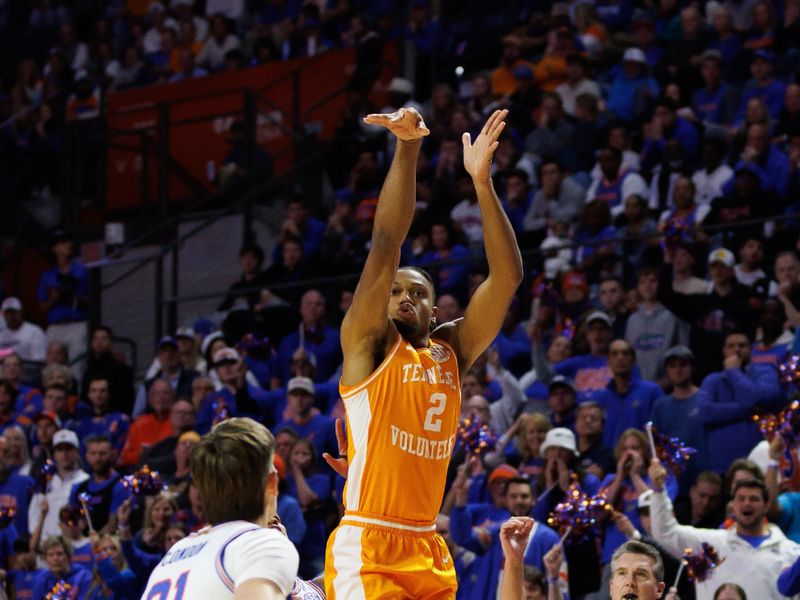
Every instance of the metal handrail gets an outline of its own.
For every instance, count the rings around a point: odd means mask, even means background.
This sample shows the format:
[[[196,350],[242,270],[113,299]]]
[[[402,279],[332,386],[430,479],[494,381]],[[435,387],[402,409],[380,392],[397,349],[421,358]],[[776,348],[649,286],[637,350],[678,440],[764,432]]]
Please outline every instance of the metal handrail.
[[[109,282],[103,285],[103,290],[107,289],[118,283],[148,264],[169,254],[175,247],[179,246],[199,232],[212,224],[221,217],[236,212],[242,204],[263,195],[279,185],[274,179],[258,187],[243,194],[231,204],[212,213],[200,223],[176,239],[161,246],[160,250],[143,256],[101,259],[84,264],[89,269],[106,267],[132,263],[142,263]],[[288,179],[298,171],[315,160],[323,153],[323,148],[318,152],[307,156],[295,164],[291,170],[278,177]],[[146,238],[152,236],[152,231],[146,234]],[[179,220],[174,217],[173,222]]]
[[[344,274],[266,286],[262,285],[253,287],[237,288],[236,293],[241,294],[258,291],[267,287],[272,291],[292,290],[296,288],[327,287],[327,285],[357,280],[360,276],[361,272],[350,272]],[[794,219],[800,219],[800,212],[780,216],[739,221],[732,225],[711,225],[703,227],[703,231],[714,232],[735,230],[769,222],[784,221]],[[571,241],[558,249],[603,246],[610,244],[661,238],[661,233],[650,233],[650,234],[631,236],[618,236],[597,241],[585,242],[580,243]],[[432,261],[422,264],[422,267],[433,269],[454,265],[473,264],[480,264],[485,263],[485,259],[471,256],[467,258],[451,259]],[[227,289],[223,291],[184,296],[168,297],[163,300],[165,304],[205,300],[226,296],[231,291]],[[545,252],[539,248],[529,248],[521,251],[522,259],[531,260],[554,248],[548,248]]]

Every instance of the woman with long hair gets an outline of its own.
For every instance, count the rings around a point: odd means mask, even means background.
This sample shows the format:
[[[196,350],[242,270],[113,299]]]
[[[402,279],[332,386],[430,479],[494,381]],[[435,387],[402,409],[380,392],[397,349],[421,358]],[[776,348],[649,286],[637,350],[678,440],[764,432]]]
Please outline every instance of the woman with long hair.
[[[12,425],[3,430],[3,437],[5,441],[5,458],[7,466],[14,472],[20,475],[28,475],[31,470],[32,462],[29,450],[28,441],[24,431],[19,425]]]
[[[630,428],[622,433],[615,449],[615,457],[617,461],[616,473],[609,473],[603,481],[602,487],[606,492],[607,501],[611,504],[616,512],[624,514],[638,530],[642,529],[637,508],[639,495],[650,489],[650,479],[646,471],[651,459],[650,447],[646,436],[641,430]],[[627,536],[620,531],[614,522],[608,522],[605,529],[602,560],[604,564],[609,562],[616,548],[627,540]],[[669,474],[666,484],[666,490],[673,502],[677,494],[677,480]]]
[[[535,490],[544,472],[545,462],[541,449],[547,434],[553,428],[546,415],[539,413],[532,413],[521,416],[516,441],[520,454],[521,459],[518,468],[521,475],[529,477],[532,482],[532,486]]]
[[[143,528],[134,535],[130,526],[130,519],[133,501],[131,497],[121,504],[117,511],[118,531],[123,553],[128,565],[135,574],[138,581],[146,582],[149,574],[173,544],[188,534],[181,524],[173,523],[172,519],[178,509],[177,504],[171,495],[163,493],[150,500],[145,512]]]
[[[92,584],[86,600],[135,600],[138,594],[136,576],[128,566],[122,551],[121,542],[117,536],[109,534],[98,535],[92,532],[92,542],[95,553],[95,559]]]

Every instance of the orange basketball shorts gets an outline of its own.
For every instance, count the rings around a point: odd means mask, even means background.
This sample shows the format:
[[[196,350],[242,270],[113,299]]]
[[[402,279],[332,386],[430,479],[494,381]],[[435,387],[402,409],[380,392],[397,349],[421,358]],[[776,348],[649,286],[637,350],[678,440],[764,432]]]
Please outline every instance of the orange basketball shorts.
[[[408,599],[453,600],[457,589],[456,575],[452,559],[445,542],[432,527],[414,527],[381,520],[346,514],[340,524],[332,533],[327,544],[325,564],[325,587],[328,600],[404,600]]]

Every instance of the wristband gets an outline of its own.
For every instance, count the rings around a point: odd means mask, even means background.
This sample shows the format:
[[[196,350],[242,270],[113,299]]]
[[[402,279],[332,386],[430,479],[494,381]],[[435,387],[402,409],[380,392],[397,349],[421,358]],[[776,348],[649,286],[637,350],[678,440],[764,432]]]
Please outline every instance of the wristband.
[[[767,465],[767,470],[772,469],[776,470],[780,468],[780,462],[775,460],[770,460]]]
[[[558,576],[554,577],[547,576],[547,581],[549,585],[557,585],[561,582]]]
[[[632,540],[640,541],[642,537],[641,533],[636,529],[634,529],[632,534],[631,537]]]

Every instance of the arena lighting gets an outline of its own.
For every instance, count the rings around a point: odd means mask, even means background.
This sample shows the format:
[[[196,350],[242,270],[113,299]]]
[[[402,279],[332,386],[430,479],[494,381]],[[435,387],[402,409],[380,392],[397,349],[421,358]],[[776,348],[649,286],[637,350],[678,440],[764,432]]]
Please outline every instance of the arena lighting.
[[[461,77],[464,73],[464,67],[459,65],[455,69],[455,73],[457,77]]]

